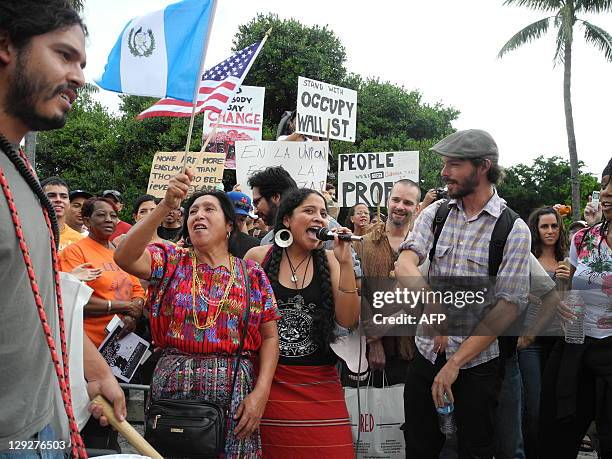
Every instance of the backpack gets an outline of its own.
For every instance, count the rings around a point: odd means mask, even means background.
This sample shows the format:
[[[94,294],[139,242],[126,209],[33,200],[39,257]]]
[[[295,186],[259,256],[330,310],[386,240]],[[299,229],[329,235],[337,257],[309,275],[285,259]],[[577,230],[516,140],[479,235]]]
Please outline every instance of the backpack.
[[[497,220],[493,229],[489,246],[488,269],[488,275],[494,278],[497,274],[502,261],[506,241],[513,227],[516,220],[520,218],[518,214],[508,207],[506,207]],[[434,238],[433,244],[429,254],[429,261],[433,261],[437,244],[446,220],[450,212],[449,200],[444,200],[438,209],[435,215],[432,227]],[[500,356],[506,358],[511,356],[515,353],[518,337],[508,336],[498,337]]]

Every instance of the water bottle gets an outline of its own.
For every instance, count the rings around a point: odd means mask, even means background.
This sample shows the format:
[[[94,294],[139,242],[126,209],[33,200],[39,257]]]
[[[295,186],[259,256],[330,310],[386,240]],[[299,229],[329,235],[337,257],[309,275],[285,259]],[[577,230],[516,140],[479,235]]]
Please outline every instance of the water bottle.
[[[570,308],[576,317],[571,323],[566,323],[565,328],[565,339],[566,343],[575,344],[583,344],[585,336],[584,323],[585,305],[579,291],[572,290],[567,293],[565,302]]]
[[[454,416],[454,405],[450,401],[446,393],[444,395],[444,406],[440,407],[435,407],[438,414],[439,425],[441,433],[448,437],[452,436],[456,431],[456,426]]]

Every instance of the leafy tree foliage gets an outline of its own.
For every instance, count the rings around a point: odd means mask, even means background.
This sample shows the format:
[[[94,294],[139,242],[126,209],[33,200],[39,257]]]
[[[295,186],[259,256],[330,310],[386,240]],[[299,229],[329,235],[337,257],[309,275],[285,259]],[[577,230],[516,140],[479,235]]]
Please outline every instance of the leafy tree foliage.
[[[266,86],[266,96],[264,110],[264,118],[269,125],[278,123],[284,111],[295,109],[297,97],[297,83],[299,75],[333,84],[340,85],[346,73],[344,65],[346,58],[345,48],[335,34],[326,27],[306,26],[294,19],[282,20],[276,14],[259,15],[246,24],[241,25],[233,41],[233,50],[239,50],[263,38],[266,32],[272,27],[272,32],[245,80],[244,85]]]
[[[506,177],[499,187],[499,193],[517,213],[518,212],[525,220],[531,211],[542,206],[551,206],[557,203],[571,205],[571,184],[568,179],[570,175],[570,166],[569,161],[557,156],[546,158],[539,156],[531,166],[520,164],[506,169]],[[589,195],[595,190],[600,189],[597,180],[593,175],[586,173],[580,173],[581,187],[581,206],[579,211],[583,209],[586,204]],[[584,169],[584,163],[580,162],[579,167]]]

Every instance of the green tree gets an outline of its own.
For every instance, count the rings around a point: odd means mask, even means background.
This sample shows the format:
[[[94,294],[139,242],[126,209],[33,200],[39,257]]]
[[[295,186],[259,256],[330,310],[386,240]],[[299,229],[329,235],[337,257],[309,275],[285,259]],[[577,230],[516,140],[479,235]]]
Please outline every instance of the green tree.
[[[238,50],[262,39],[267,30],[272,26],[272,33],[245,79],[244,85],[266,86],[264,119],[271,132],[276,133],[276,126],[284,111],[295,109],[297,97],[297,84],[299,75],[333,84],[340,85],[346,73],[344,65],[346,58],[345,48],[335,34],[326,27],[306,26],[294,19],[285,20],[272,13],[266,15],[260,14],[245,25],[241,25],[233,41],[233,49]]]
[[[532,211],[541,206],[551,206],[557,203],[571,205],[571,186],[566,179],[570,171],[570,162],[558,156],[547,158],[540,156],[534,160],[533,165],[519,164],[506,169],[506,176],[498,188],[500,194],[514,210],[518,212],[525,220]],[[586,173],[580,173],[581,189],[580,203],[584,206],[591,192],[599,188],[597,180],[593,175]],[[584,166],[584,162],[579,162],[579,172]]]
[[[612,36],[603,29],[585,20],[578,18],[579,14],[599,13],[612,11],[612,1],[608,0],[505,0],[504,5],[525,6],[532,9],[552,14],[527,26],[514,35],[502,48],[498,54],[500,58],[507,53],[518,48],[523,45],[539,38],[547,32],[551,24],[557,29],[556,46],[554,58],[554,64],[562,63],[564,67],[563,91],[564,97],[564,106],[570,163],[572,199],[573,209],[573,218],[578,220],[580,213],[580,188],[579,165],[577,151],[571,100],[572,49],[575,26],[578,25],[582,27],[586,41],[600,49],[606,59],[612,63]]]

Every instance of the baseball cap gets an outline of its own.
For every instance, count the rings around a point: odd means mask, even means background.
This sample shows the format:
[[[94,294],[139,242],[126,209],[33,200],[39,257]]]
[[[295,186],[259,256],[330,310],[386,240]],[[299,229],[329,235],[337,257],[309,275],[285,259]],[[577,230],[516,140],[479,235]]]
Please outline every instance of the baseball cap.
[[[236,214],[249,216],[252,218],[257,218],[252,212],[252,205],[250,197],[246,194],[241,192],[235,191],[226,193],[228,197],[234,206]]]
[[[456,132],[444,138],[429,149],[443,156],[462,159],[484,158],[488,158],[497,163],[499,155],[496,143],[490,134],[483,130],[473,129]]]
[[[106,197],[110,195],[111,196],[115,198],[118,202],[122,202],[122,198],[121,193],[115,190],[106,190],[102,193],[102,197]]]
[[[77,189],[79,190],[74,190],[69,193],[69,199],[72,200],[79,197],[83,197],[86,199],[93,197],[93,194],[84,190],[83,190]]]

